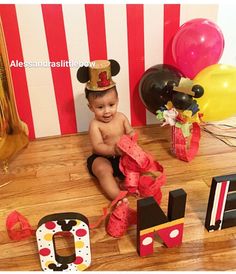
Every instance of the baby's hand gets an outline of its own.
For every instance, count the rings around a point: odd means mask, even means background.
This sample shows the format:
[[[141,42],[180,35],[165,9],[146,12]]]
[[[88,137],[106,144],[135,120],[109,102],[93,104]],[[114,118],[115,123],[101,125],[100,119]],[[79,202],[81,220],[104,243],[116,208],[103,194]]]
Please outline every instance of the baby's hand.
[[[114,150],[116,155],[122,155],[123,153],[121,149],[116,145],[115,144]]]

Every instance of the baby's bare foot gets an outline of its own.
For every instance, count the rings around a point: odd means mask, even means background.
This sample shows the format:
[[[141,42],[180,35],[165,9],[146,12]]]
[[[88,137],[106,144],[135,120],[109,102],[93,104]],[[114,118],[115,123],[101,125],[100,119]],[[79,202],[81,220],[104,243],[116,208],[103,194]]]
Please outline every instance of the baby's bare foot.
[[[127,198],[123,198],[122,200],[118,201],[117,206],[121,205],[121,203],[125,203],[129,204],[129,202]]]

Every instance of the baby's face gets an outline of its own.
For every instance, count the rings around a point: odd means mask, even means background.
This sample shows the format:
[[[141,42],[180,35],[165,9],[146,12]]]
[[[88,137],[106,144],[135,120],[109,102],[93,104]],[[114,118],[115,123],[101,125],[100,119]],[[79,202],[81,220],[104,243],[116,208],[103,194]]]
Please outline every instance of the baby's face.
[[[118,103],[118,98],[116,93],[114,89],[108,92],[108,93],[101,97],[94,98],[90,100],[89,105],[90,110],[95,113],[95,118],[99,121],[106,123],[110,122],[114,117],[117,111]]]

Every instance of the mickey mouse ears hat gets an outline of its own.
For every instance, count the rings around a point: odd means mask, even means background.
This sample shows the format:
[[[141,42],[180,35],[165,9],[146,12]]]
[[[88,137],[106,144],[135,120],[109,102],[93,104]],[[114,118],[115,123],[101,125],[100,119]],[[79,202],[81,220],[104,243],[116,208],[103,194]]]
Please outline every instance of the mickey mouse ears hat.
[[[114,60],[96,60],[92,62],[91,61],[91,66],[87,67],[80,67],[77,72],[77,77],[78,81],[82,83],[86,83],[86,87],[88,90],[95,91],[104,91],[111,88],[115,86],[117,84],[112,80],[112,76],[114,76],[118,74],[120,70],[120,66],[118,62]]]
[[[196,98],[200,98],[204,93],[204,88],[200,85],[194,85],[194,82],[188,78],[181,77],[180,80],[179,84],[173,88],[174,91],[181,92],[187,94]]]

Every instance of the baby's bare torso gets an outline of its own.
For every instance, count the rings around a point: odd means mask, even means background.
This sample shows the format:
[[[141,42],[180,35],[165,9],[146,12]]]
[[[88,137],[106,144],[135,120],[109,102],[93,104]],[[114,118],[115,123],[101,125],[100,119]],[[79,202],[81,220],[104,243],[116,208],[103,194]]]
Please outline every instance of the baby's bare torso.
[[[121,113],[117,112],[114,118],[108,123],[100,122],[101,121],[96,121],[97,124],[101,133],[104,143],[108,145],[115,145],[119,140],[122,135],[126,134],[125,130],[124,121],[124,117]]]

